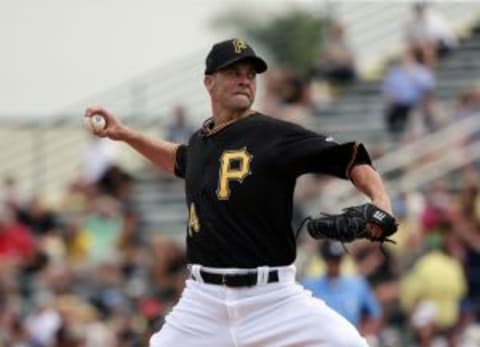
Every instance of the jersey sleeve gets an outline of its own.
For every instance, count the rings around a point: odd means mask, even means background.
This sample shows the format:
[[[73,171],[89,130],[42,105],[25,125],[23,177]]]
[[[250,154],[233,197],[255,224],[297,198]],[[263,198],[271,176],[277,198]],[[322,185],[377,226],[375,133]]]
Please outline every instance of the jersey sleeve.
[[[349,178],[351,169],[356,165],[361,164],[366,164],[371,165],[371,161],[368,153],[364,145],[356,142],[351,142],[340,144],[327,137],[297,126],[287,133],[283,135],[278,148],[279,157],[278,160],[283,170],[285,170],[295,176],[299,176],[306,173],[320,173],[335,176],[341,178]]]
[[[177,149],[175,154],[175,158],[174,173],[177,177],[184,178],[185,178],[186,168],[187,157],[188,151],[188,146],[181,144]]]

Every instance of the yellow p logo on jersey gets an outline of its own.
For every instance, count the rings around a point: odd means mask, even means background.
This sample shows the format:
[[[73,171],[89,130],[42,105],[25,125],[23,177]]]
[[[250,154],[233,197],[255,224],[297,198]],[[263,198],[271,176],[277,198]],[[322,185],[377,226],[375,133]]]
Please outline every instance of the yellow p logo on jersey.
[[[242,53],[243,50],[247,49],[247,44],[244,40],[240,39],[234,39],[233,42],[232,41],[236,53],[238,54]]]
[[[220,158],[220,165],[218,186],[217,191],[217,196],[219,200],[228,200],[230,196],[229,182],[234,181],[243,182],[244,178],[250,174],[250,164],[253,156],[247,152],[246,148],[240,150],[224,151]]]

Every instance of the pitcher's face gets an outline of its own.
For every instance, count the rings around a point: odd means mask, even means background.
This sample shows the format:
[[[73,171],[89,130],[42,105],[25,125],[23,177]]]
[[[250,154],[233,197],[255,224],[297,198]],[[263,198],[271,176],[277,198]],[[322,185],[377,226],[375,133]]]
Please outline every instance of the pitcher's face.
[[[224,108],[234,111],[240,111],[249,109],[254,101],[256,90],[256,73],[252,64],[247,61],[241,61],[210,75],[205,76],[205,85],[209,92],[213,103],[219,104]]]

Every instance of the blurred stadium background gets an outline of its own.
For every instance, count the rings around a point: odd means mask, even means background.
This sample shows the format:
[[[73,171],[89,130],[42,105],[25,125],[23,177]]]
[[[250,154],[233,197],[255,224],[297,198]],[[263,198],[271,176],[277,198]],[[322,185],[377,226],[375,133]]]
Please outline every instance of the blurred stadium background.
[[[480,144],[480,5],[479,1],[415,3],[407,2],[324,2],[295,9],[272,17],[261,13],[263,26],[254,27],[237,9],[234,20],[230,8],[214,22],[217,31],[240,32],[274,62],[268,74],[259,81],[258,109],[336,137],[337,141],[364,141],[375,158],[374,166],[384,175],[401,227],[394,246],[386,245],[386,256],[375,246],[360,242],[348,246],[350,253],[344,262],[345,273],[366,277],[383,312],[380,317],[365,317],[360,328],[373,346],[480,346],[480,207],[479,182]],[[0,346],[146,346],[150,333],[161,326],[163,318],[180,294],[186,274],[183,244],[186,217],[182,181],[161,174],[126,146],[93,138],[82,126],[82,110],[97,103],[113,110],[129,125],[152,134],[182,141],[208,116],[209,102],[201,84],[205,51],[194,52],[171,65],[159,67],[100,94],[91,95],[43,118],[5,114],[0,116],[0,167],[2,207],[0,217]],[[294,228],[307,215],[336,211],[361,200],[348,184],[323,177],[305,176],[298,182]],[[299,241],[298,280],[320,277],[326,269],[318,251],[319,244],[303,234]],[[432,18],[421,23],[414,15],[420,8]],[[291,25],[304,28],[295,33],[281,32]],[[312,41],[299,42],[295,35]],[[284,39],[284,48],[274,45]]]

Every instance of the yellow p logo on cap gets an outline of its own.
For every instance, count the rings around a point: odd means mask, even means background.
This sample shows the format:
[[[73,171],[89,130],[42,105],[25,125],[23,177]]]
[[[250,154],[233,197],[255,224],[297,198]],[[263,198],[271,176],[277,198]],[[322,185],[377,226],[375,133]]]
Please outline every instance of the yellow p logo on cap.
[[[247,49],[247,44],[244,40],[240,39],[234,39],[233,42],[232,41],[236,53],[238,54],[242,53],[243,50]]]

